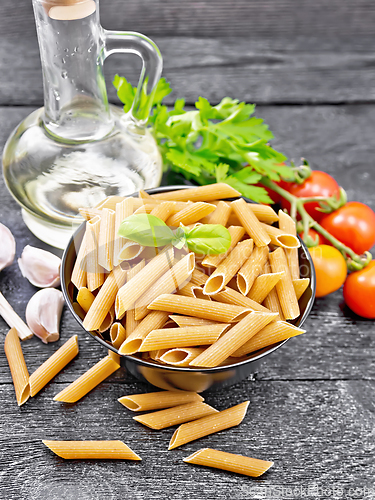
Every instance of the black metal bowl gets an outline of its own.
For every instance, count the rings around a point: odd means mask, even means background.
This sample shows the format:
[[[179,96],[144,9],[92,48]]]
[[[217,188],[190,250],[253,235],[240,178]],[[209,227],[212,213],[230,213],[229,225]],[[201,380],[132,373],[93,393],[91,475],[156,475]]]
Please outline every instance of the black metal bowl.
[[[288,339],[250,354],[247,359],[231,365],[220,367],[202,369],[198,368],[183,368],[160,365],[141,359],[135,355],[121,356],[121,363],[132,375],[157,387],[168,390],[181,390],[202,392],[206,390],[228,386],[238,382],[257,371],[260,362],[265,356],[274,352],[286,343]],[[70,280],[76,256],[76,250],[79,246],[84,233],[85,224],[83,223],[72,237],[63,255],[61,270],[61,283],[65,300],[71,312],[77,321],[82,326],[82,320],[73,308],[73,303],[76,295],[76,291]],[[291,322],[297,326],[302,326],[311,310],[314,302],[316,283],[314,266],[310,254],[301,239],[301,246],[299,250],[301,277],[310,277],[310,285],[299,300],[299,304],[301,313],[299,317]],[[104,347],[117,353],[119,352],[96,331],[88,331],[91,336]],[[151,194],[180,189],[190,189],[186,186],[168,186],[146,190]],[[248,203],[252,201],[244,198]]]

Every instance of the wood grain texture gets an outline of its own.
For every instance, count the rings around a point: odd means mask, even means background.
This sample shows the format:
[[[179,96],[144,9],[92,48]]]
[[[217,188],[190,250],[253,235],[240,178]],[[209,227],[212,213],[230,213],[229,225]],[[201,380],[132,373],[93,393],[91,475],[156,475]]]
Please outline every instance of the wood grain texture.
[[[41,393],[18,409],[4,353],[0,347],[0,393],[2,411],[0,421],[0,497],[8,500],[113,499],[180,499],[198,500],[214,497],[218,499],[283,498],[279,488],[344,488],[342,496],[322,493],[314,498],[357,498],[372,500],[375,496],[373,453],[375,414],[374,322],[358,318],[343,303],[341,290],[317,301],[305,325],[307,333],[288,342],[284,347],[265,359],[256,376],[229,389],[206,394],[206,402],[220,410],[250,398],[251,404],[246,419],[239,427],[204,438],[167,453],[168,443],[174,429],[157,432],[134,423],[131,413],[116,401],[121,396],[150,389],[120,369],[75,405],[53,402],[53,396],[104,356],[107,352],[84,332],[65,308],[62,318],[60,342],[44,346],[36,337],[22,344],[30,373],[73,334],[78,333],[81,353]],[[373,132],[375,128],[375,104],[302,106],[297,103],[374,101],[373,27],[375,20],[375,5],[368,0],[345,0],[238,0],[229,4],[223,0],[180,2],[173,0],[101,0],[102,24],[111,29],[136,29],[154,38],[164,53],[165,75],[175,89],[174,97],[186,97],[190,104],[201,94],[214,101],[226,95],[268,104],[257,108],[257,115],[264,118],[276,135],[274,145],[297,161],[302,155],[310,160],[313,168],[327,170],[347,191],[349,199],[365,201],[375,210],[375,183],[373,179]],[[12,128],[34,108],[42,103],[41,74],[31,2],[2,0],[0,22],[0,104],[0,143],[2,147]],[[44,439],[122,439],[144,459],[141,464],[110,461],[64,461],[46,450],[40,441]],[[275,461],[275,467],[257,481],[227,473],[183,464],[182,459],[203,446]],[[51,249],[33,236],[23,224],[19,209],[0,179],[0,221],[10,227],[17,241],[17,258],[26,244]],[[23,318],[27,301],[37,289],[23,279],[16,262],[0,274],[0,290]],[[117,70],[135,81],[139,66],[137,61],[115,57],[105,64],[108,78]],[[0,318],[0,343],[9,329]],[[360,487],[356,497],[348,489]],[[288,101],[297,105],[271,105]]]
[[[228,2],[223,0],[182,2],[155,0],[129,1],[115,0],[101,0],[102,26],[112,29],[140,31],[153,38],[160,48],[164,59],[164,75],[171,83],[174,90],[173,98],[184,97],[190,105],[201,95],[215,103],[227,95],[251,102],[264,103],[314,103],[373,102],[375,98],[374,82],[375,78],[373,47],[373,25],[375,17],[375,5],[369,0],[355,1],[355,12],[351,0],[269,0],[262,2],[258,0],[239,0]],[[11,0],[2,0],[0,24],[0,67],[2,78],[0,89],[0,105],[40,105],[43,99],[41,71],[31,1],[21,0],[16,3]],[[124,75],[136,84],[140,69],[140,62],[135,56],[111,56],[105,65],[110,101],[118,102],[110,82],[116,72]]]

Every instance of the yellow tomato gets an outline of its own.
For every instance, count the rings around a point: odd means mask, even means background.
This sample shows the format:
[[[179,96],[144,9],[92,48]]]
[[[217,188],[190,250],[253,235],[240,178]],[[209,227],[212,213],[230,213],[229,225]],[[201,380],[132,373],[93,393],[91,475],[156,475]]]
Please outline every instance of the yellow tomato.
[[[316,297],[322,297],[339,289],[344,284],[347,274],[347,269],[346,262],[340,251],[333,247],[328,245],[319,245],[315,247],[309,248],[309,252],[313,260],[316,274],[316,280],[317,284],[316,289]]]

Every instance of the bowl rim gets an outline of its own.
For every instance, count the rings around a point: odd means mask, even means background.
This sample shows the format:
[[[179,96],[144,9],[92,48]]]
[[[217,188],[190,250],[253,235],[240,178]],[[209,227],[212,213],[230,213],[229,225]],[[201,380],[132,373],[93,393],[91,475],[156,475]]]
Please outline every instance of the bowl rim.
[[[154,363],[138,358],[133,355],[125,355],[119,354],[117,349],[96,334],[83,328],[82,320],[74,310],[72,302],[70,301],[66,283],[65,265],[70,248],[81,231],[86,221],[83,221],[72,235],[63,253],[61,265],[61,287],[65,301],[71,313],[83,330],[87,333],[104,347],[114,352],[126,360],[130,360],[135,363],[149,368],[155,368],[174,372],[197,373],[209,373],[226,371],[240,367],[247,364],[255,362],[274,352],[284,345],[290,338],[284,340],[272,345],[267,350],[267,346],[261,349],[259,353],[250,358],[229,365],[207,368],[193,368],[164,365]],[[312,309],[315,300],[316,284],[316,275],[313,261],[307,247],[301,238],[297,235],[299,239],[306,258],[310,264],[311,274],[309,287],[311,288],[312,294],[308,302],[305,310],[300,319],[298,327],[301,327],[305,322]],[[200,186],[178,185],[172,185],[146,189],[144,191],[150,194],[155,194],[170,191],[193,188]],[[229,202],[242,197],[248,203],[257,203],[241,195],[240,197],[228,198]],[[132,197],[138,196],[138,191],[127,196]]]

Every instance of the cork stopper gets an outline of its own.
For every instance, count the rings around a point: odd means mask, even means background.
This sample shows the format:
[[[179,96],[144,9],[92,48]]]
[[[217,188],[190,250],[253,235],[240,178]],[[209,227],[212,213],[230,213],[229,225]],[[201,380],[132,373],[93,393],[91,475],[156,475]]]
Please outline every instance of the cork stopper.
[[[96,4],[94,0],[43,0],[43,5],[50,18],[56,20],[73,20],[82,19],[91,15],[96,11]]]

